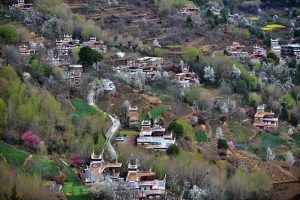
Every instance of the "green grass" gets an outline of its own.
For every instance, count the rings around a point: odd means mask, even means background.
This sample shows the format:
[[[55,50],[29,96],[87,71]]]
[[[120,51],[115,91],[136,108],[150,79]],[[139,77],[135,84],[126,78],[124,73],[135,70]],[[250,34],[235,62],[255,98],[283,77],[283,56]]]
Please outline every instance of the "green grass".
[[[248,127],[245,127],[239,124],[238,122],[234,121],[230,121],[227,123],[231,134],[236,142],[244,142],[250,138],[255,132],[255,130]]]
[[[261,142],[259,150],[259,155],[262,157],[266,156],[266,152],[268,147],[270,147],[272,149],[278,146],[278,145],[285,144],[288,142],[282,138],[278,136],[273,136],[275,135],[268,134],[264,132],[264,133],[261,134]]]
[[[123,134],[127,135],[128,136],[136,136],[140,133],[139,132],[132,130],[121,130],[120,133]]]
[[[75,99],[71,100],[71,102],[74,106],[76,109],[75,115],[76,114],[81,118],[85,116],[95,115],[98,111],[96,107],[88,105],[85,101],[78,99]]]
[[[150,113],[153,119],[155,119],[165,112],[171,109],[169,105],[161,105],[154,107],[150,112]]]
[[[42,177],[46,179],[50,179],[54,177],[59,175],[59,171],[58,169],[53,163],[50,159],[45,156],[35,155],[33,155],[33,157],[29,166],[28,169],[24,169],[26,171],[30,173],[36,173],[34,174],[42,175]],[[30,153],[24,150],[22,150],[18,149],[11,145],[0,141],[0,152],[1,156],[0,156],[2,159],[7,161],[10,165],[23,169],[24,161],[29,157]]]
[[[30,168],[30,172],[38,174],[42,172],[42,176],[43,174],[47,174],[44,176],[48,176],[49,175],[51,177],[57,176],[60,174],[58,169],[50,159],[45,156],[34,156],[32,160],[32,164]],[[47,180],[47,177],[43,177],[46,178]]]
[[[6,143],[2,141],[0,141],[0,153],[5,160],[11,165],[18,167],[22,167],[24,163],[24,162],[29,155],[29,153],[23,150],[16,149],[16,148],[11,145]]]
[[[210,142],[210,138],[208,138],[205,131],[204,130],[200,130],[195,133],[195,134],[197,142]]]
[[[298,147],[300,147],[300,135],[293,135],[292,138],[294,139],[297,146]]]
[[[91,198],[91,194],[89,190],[81,183],[79,178],[75,175],[75,173],[71,167],[68,167],[64,165],[65,166],[64,169],[62,169],[66,175],[66,179],[63,186],[64,190],[65,193],[68,200],[90,200]]]

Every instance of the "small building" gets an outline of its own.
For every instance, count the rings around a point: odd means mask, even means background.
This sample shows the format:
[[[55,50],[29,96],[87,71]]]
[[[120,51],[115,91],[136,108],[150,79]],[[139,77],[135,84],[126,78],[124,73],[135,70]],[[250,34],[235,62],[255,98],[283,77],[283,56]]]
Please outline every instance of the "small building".
[[[275,117],[275,114],[272,112],[265,112],[265,105],[261,105],[257,107],[257,111],[254,117],[254,123],[253,125],[260,128],[273,128],[278,126],[278,117]]]
[[[82,73],[83,70],[82,65],[65,65],[64,68],[64,72],[65,80],[69,81],[71,85],[78,86],[79,86],[81,81]]]
[[[129,128],[137,128],[139,124],[138,109],[137,105],[136,107],[132,107],[131,104],[128,109],[128,122]]]
[[[85,167],[87,168],[84,171],[84,180],[86,184],[89,184],[97,182],[103,181],[103,179],[107,177],[113,180],[115,179],[119,179],[120,171],[122,164],[117,162],[113,163],[105,162],[103,156],[103,150],[102,153],[99,155],[94,154],[94,151],[91,155],[91,158],[90,165]]]
[[[129,163],[128,166],[128,173],[126,179],[127,182],[129,183],[130,187],[136,189],[137,193],[137,199],[163,199],[164,196],[166,191],[166,180],[159,180],[154,177],[156,177],[156,173],[151,171],[152,170],[146,171],[142,171],[138,170],[138,165]]]
[[[22,45],[19,45],[19,50],[22,55],[32,55],[36,54],[36,49],[32,48],[31,49],[28,45],[24,44],[20,44]]]

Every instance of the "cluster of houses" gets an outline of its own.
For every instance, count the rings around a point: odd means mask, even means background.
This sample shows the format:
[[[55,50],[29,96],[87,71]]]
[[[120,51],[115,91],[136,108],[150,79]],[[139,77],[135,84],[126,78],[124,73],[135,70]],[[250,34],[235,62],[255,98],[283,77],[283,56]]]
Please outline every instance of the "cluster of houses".
[[[237,42],[233,42],[231,46],[226,47],[225,51],[227,55],[234,59],[236,59],[240,61],[242,61],[246,60],[250,58],[262,58],[266,56],[267,54],[267,53],[266,49],[263,48],[257,45],[256,44],[253,48],[253,50],[250,54],[245,50],[245,46]]]
[[[27,10],[31,8],[32,6],[33,8],[33,4],[31,3],[25,3],[25,1],[23,0],[18,0],[17,3],[13,4],[10,8],[15,8],[23,10]]]
[[[150,199],[152,198],[161,199],[164,197],[166,190],[166,179],[160,180],[156,179],[156,174],[150,170],[148,171],[141,171],[137,168],[139,167],[137,160],[134,164],[129,163],[127,169],[127,175],[121,177],[120,174],[122,167],[122,163],[114,162],[106,162],[103,157],[103,150],[102,153],[99,155],[94,154],[94,151],[91,155],[91,159],[90,163],[86,168],[82,176],[86,185],[90,186],[94,183],[100,182],[108,179],[118,184],[127,185],[129,190],[130,189],[134,191],[134,197],[131,199]]]
[[[176,144],[176,140],[172,132],[168,133],[165,128],[164,128],[159,125],[153,124],[155,125],[151,125],[151,122],[148,120],[144,120],[141,125],[141,129],[138,137],[137,138],[137,145],[140,146],[144,147],[144,148],[156,151],[166,151],[170,145],[175,144]]]

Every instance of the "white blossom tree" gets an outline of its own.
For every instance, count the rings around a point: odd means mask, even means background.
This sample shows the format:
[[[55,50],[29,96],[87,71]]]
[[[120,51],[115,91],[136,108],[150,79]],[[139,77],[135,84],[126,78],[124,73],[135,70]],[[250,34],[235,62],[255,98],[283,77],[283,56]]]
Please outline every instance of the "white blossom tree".
[[[157,48],[161,48],[161,46],[156,38],[155,40],[154,38],[153,45],[153,46]]]
[[[294,133],[293,128],[289,128],[288,133],[288,135],[292,135]]]
[[[221,105],[220,109],[221,113],[226,114],[230,113],[229,112],[228,104],[225,102]]]
[[[181,69],[183,69],[185,65],[184,61],[182,60],[181,59],[179,66],[180,64]]]
[[[292,165],[296,162],[295,161],[294,157],[291,151],[287,151],[289,152],[286,152],[285,157],[286,162],[290,165]]]
[[[232,77],[237,78],[239,78],[241,74],[241,72],[239,68],[238,69],[234,63],[233,68],[231,73],[232,75]]]
[[[128,110],[130,106],[130,102],[127,100],[125,100],[122,105],[122,108],[123,114],[127,115],[128,114]]]
[[[216,140],[220,139],[224,139],[223,131],[221,127],[218,127],[216,130],[216,137],[215,135]]]
[[[191,188],[189,192],[190,194],[190,199],[201,200],[203,200],[207,198],[208,196],[207,192],[203,189],[199,188],[198,186],[194,185],[192,189]]]
[[[164,71],[162,76],[164,77],[162,78],[169,78],[169,75],[167,71]]]
[[[267,159],[270,160],[274,160],[275,158],[275,153],[274,155],[270,147],[268,147],[267,150]]]
[[[204,79],[205,79],[211,82],[212,83],[216,82],[215,81],[215,74],[214,69],[210,66],[206,66],[204,69],[204,77],[203,75]]]

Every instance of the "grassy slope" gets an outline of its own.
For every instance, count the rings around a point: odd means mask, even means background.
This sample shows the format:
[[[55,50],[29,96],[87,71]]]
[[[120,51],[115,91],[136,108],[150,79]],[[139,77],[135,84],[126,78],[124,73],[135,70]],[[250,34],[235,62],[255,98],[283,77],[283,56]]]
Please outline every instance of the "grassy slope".
[[[75,115],[76,114],[81,118],[85,116],[91,115],[95,115],[97,113],[97,109],[94,107],[89,105],[85,102],[82,100],[78,99],[75,99],[71,100],[72,103],[76,109]]]
[[[285,144],[288,142],[282,138],[278,136],[276,136],[266,133],[262,133],[261,136],[261,142],[259,150],[259,155],[263,157],[264,156],[266,155],[267,148],[270,147],[272,149],[278,146],[278,145]]]
[[[238,122],[234,121],[230,121],[226,124],[228,124],[228,127],[232,136],[236,142],[243,142],[245,141],[255,133],[255,130],[251,129],[247,127],[245,127],[239,124]]]
[[[27,159],[30,154],[29,152],[15,148],[15,147],[2,141],[0,141],[0,151],[1,157],[5,160],[11,165],[15,166],[18,168],[23,168],[24,161]],[[28,172],[33,173],[40,174],[42,171],[53,177],[59,175],[59,171],[58,169],[53,163],[50,159],[45,156],[35,155],[33,155],[32,162],[30,168],[29,170],[28,168]]]

